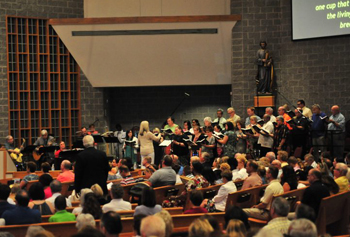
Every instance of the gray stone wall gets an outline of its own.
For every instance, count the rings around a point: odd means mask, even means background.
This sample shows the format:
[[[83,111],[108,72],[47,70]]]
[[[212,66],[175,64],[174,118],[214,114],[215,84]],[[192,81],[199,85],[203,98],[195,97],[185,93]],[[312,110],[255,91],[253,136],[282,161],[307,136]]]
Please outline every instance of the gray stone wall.
[[[231,14],[242,14],[242,20],[233,29],[232,49],[233,53],[232,72],[233,104],[238,112],[245,115],[246,107],[253,105],[253,98],[255,94],[255,78],[257,67],[254,63],[260,40],[266,40],[271,54],[275,62],[275,72],[278,91],[295,105],[298,99],[304,99],[308,107],[317,102],[326,113],[330,115],[330,107],[335,104],[340,105],[343,114],[350,120],[350,97],[348,93],[350,89],[350,36],[335,37],[298,41],[291,41],[291,0],[231,0]],[[285,99],[277,95],[277,106],[287,103]]]
[[[198,119],[201,125],[203,125],[203,119],[208,116],[213,119],[216,118],[216,112],[218,108],[225,109],[224,117],[227,117],[226,109],[230,106],[230,95],[231,87],[228,85],[222,85],[218,86],[185,86],[163,87],[139,87],[117,88],[112,88],[106,89],[106,93],[108,100],[108,106],[110,122],[111,129],[114,129],[116,123],[120,123],[124,130],[130,129],[134,126],[139,126],[141,121],[146,120],[150,122],[150,128],[159,127],[165,122],[167,118],[174,110],[183,99],[184,101],[174,115],[175,123],[183,127],[183,120]],[[185,96],[185,92],[191,95],[189,97]]]
[[[8,134],[8,105],[7,82],[7,66],[6,43],[6,15],[21,16],[48,18],[83,18],[83,0],[1,0],[0,3],[0,116],[0,141],[3,142],[3,138]],[[102,113],[103,104],[102,93],[102,89],[94,89],[82,74],[81,81],[81,102],[82,124],[86,125],[93,122],[95,117],[95,113]],[[104,123],[100,123],[96,125],[104,126]]]

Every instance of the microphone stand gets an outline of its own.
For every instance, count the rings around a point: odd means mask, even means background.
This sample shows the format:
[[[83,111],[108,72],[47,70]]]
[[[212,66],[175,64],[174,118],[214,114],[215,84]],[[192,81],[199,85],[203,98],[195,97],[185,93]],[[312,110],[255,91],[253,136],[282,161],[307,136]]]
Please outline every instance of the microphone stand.
[[[296,109],[298,108],[290,102],[286,97],[277,90],[277,87],[275,90],[279,96],[280,95],[286,102],[287,100],[287,103],[294,107]]]
[[[171,117],[173,115],[182,104],[186,99],[188,96],[189,98],[189,95],[185,93],[185,95],[178,105],[177,105],[173,111],[170,115]]]

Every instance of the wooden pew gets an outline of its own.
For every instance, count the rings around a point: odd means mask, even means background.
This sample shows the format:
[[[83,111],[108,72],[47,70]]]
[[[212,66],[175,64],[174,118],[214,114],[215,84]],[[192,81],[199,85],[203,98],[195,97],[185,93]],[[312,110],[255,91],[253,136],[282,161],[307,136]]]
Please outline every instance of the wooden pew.
[[[275,198],[280,197],[286,198],[290,205],[290,212],[295,212],[297,206],[297,202],[302,200],[303,195],[305,190],[307,187],[305,187],[303,188],[297,189],[290,191],[284,193],[279,195],[274,195],[272,201],[273,202]]]
[[[68,212],[72,212],[74,208],[81,206],[80,205],[80,201],[78,205],[78,206],[71,207],[67,207],[66,209]],[[132,209],[132,210],[136,210],[134,209],[138,206],[137,203],[131,203]],[[101,207],[102,209],[103,204]]]
[[[69,191],[70,186],[74,185],[74,181],[69,181],[71,182],[62,182],[62,189],[61,194],[67,198],[68,198],[69,195],[71,195],[72,191]]]
[[[239,191],[240,191],[243,185],[244,180],[238,180],[234,181],[235,184],[238,192]]]
[[[129,192],[132,187],[138,183],[133,183],[135,184],[123,185],[124,194],[123,195],[123,200],[127,201],[131,201],[129,200],[130,198]]]
[[[22,179],[28,174],[27,171],[15,171],[17,172],[12,172],[12,177],[13,179],[16,178]],[[62,172],[61,170],[57,170],[51,171],[50,169],[49,173],[53,178],[57,178],[57,176]],[[43,171],[36,171],[35,174],[38,174],[36,175],[41,176],[43,173]]]
[[[42,226],[46,230],[52,232],[55,237],[64,237],[74,235],[77,231],[76,226],[76,222],[64,222],[60,223],[40,223],[28,225],[22,225],[0,226],[0,232],[9,232],[16,236],[25,236],[27,230],[29,226],[33,225],[34,226]],[[196,219],[204,215],[202,214],[192,214],[186,215],[183,214],[179,215],[172,215],[174,225],[174,229],[184,229],[188,228],[191,223]],[[129,236],[125,233],[132,233],[133,231],[133,217],[127,218],[121,218],[123,229],[122,233],[124,233],[122,236]],[[207,214],[216,218],[219,223],[224,223],[224,212],[220,213],[213,213]],[[99,228],[100,220],[96,220],[96,228]]]
[[[297,202],[302,200],[303,195],[305,190],[307,187],[304,187],[304,188],[292,190],[293,191],[286,192],[282,194],[276,195],[274,195],[271,201],[271,203],[273,202],[275,198],[279,197],[283,197],[284,198],[289,202],[290,206],[290,212],[295,212],[295,210],[297,206]],[[261,220],[253,218],[250,218],[248,219],[251,226],[252,227],[262,228],[264,226],[268,223],[270,219],[268,220]]]
[[[132,177],[138,176],[142,176],[144,171],[146,170],[144,169],[137,169],[133,171],[130,171]]]
[[[204,199],[208,198],[209,199],[213,198],[217,193],[220,188],[223,184],[219,184],[217,185],[213,185],[206,188],[201,188],[195,189],[202,192]],[[185,202],[184,211],[185,211],[191,208],[191,204],[190,199],[191,191],[187,193],[186,204]],[[210,196],[212,197],[208,197],[209,192],[210,192]],[[207,197],[206,195],[207,193]]]
[[[192,179],[185,176],[180,176],[181,179],[184,184],[185,184],[190,180]]]
[[[167,210],[170,214],[171,215],[181,215],[183,212],[183,208],[181,207],[174,207],[170,208],[164,208],[164,210]],[[123,218],[129,217],[133,217],[135,210],[133,209],[134,210],[124,211],[117,211],[118,214]],[[52,215],[43,215],[41,216],[42,220],[42,223],[46,223]]]
[[[184,184],[174,184],[176,185],[171,185],[160,187],[154,188],[156,199],[156,203],[158,204],[162,204],[162,202],[172,195],[176,195],[182,192],[184,188]]]
[[[33,184],[38,182],[38,180],[34,180],[32,181],[28,181],[26,185],[25,184],[25,188],[28,192],[30,188]]]
[[[266,183],[265,185],[258,186],[251,188],[231,193],[228,196],[226,205],[226,209],[230,206],[234,205],[238,206],[242,208],[249,208],[256,204],[260,201],[260,195],[263,190],[267,187]]]
[[[347,192],[339,193],[322,199],[319,209],[318,216],[316,221],[316,225],[318,230],[318,234],[321,235],[328,233],[332,235],[343,235],[349,233],[347,228],[349,223],[350,211],[350,191]]]

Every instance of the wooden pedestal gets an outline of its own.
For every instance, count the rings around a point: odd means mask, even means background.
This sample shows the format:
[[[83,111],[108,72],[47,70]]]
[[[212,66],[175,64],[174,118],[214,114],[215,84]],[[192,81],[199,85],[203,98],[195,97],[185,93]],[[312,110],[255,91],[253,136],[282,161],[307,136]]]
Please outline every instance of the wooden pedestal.
[[[263,95],[259,96],[254,96],[254,106],[257,107],[274,107],[275,105],[275,96],[269,95]],[[259,103],[257,103],[257,100],[259,100]]]

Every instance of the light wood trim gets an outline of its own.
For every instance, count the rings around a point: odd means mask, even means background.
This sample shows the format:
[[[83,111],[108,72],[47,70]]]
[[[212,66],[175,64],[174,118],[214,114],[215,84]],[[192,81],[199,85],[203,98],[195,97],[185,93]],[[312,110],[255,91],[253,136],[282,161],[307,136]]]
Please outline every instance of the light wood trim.
[[[243,17],[240,15],[207,15],[203,16],[167,16],[145,17],[123,17],[101,18],[77,18],[55,19],[51,19],[48,21],[50,25],[73,25],[96,24],[116,24],[139,23],[166,23],[189,22],[207,22],[240,21]]]

